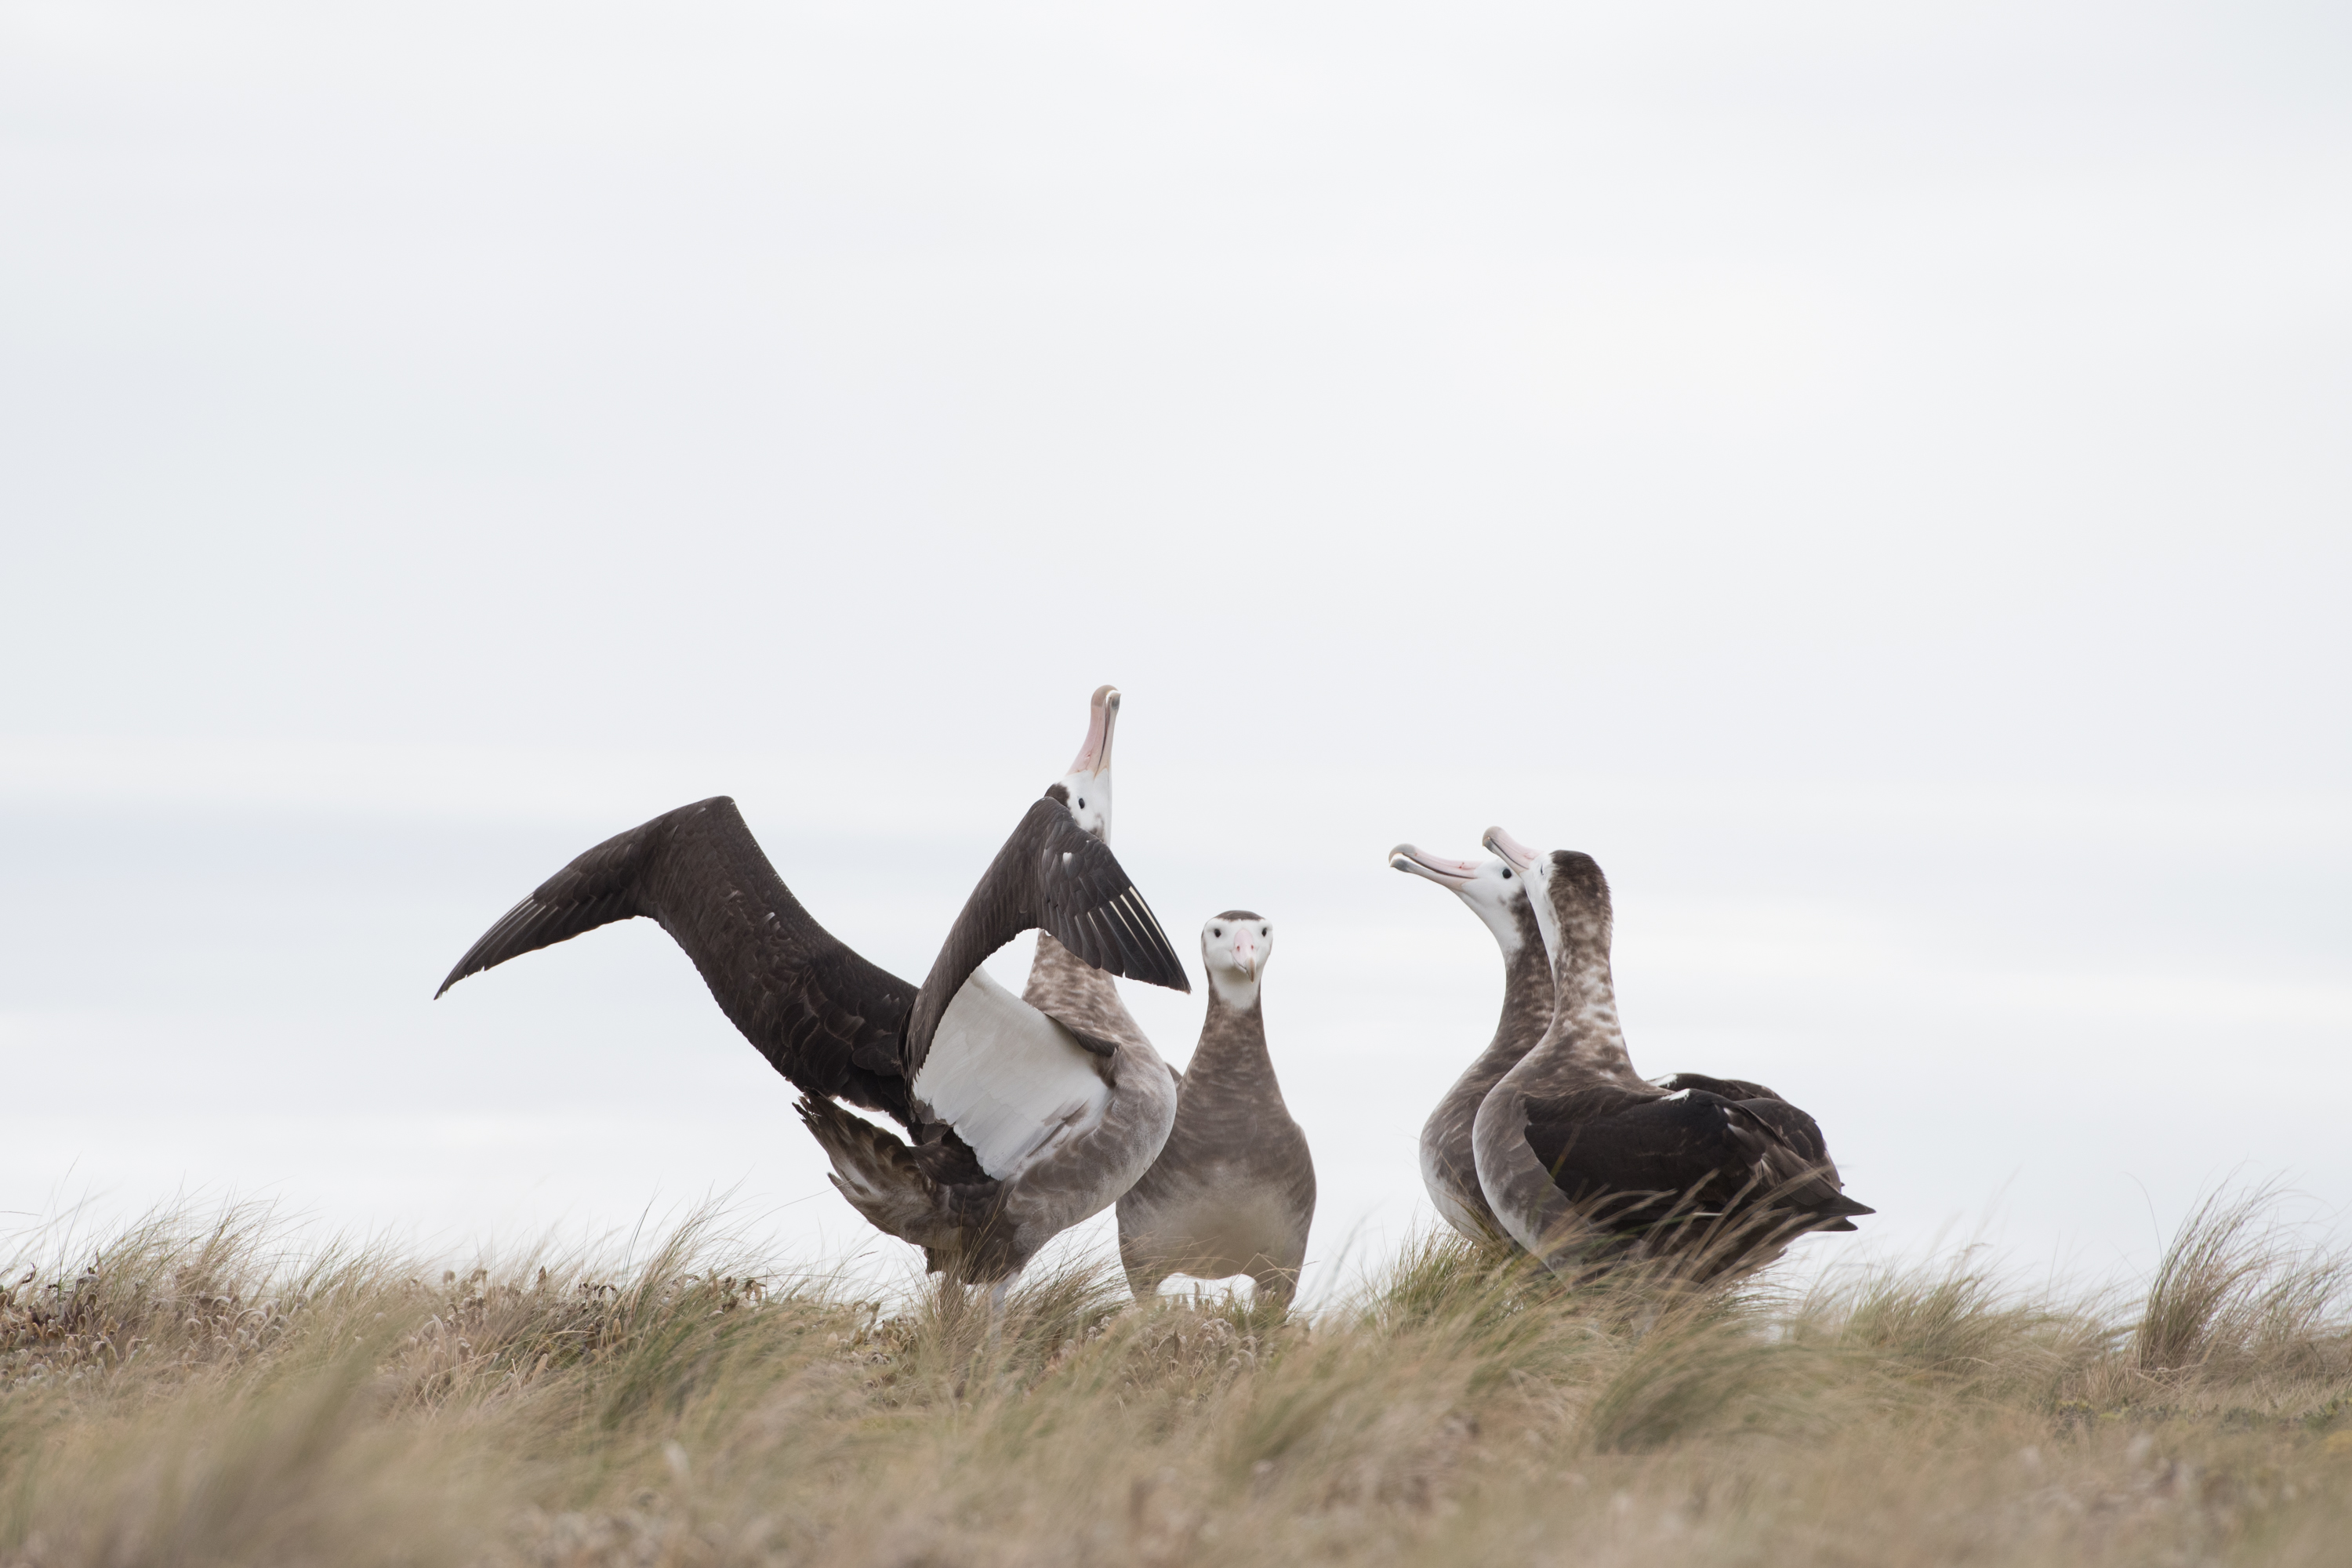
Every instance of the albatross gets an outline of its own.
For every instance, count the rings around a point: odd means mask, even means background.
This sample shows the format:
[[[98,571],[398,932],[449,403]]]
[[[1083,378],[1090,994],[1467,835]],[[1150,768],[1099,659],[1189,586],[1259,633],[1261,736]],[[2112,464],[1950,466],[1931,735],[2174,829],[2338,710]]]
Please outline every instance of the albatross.
[[[590,848],[517,905],[464,954],[436,994],[478,972],[605,924],[640,915],[657,921],[688,955],[728,1018],[802,1094],[798,1111],[834,1164],[833,1184],[877,1228],[924,1247],[930,1267],[993,1289],[994,1305],[1050,1237],[1108,1206],[1156,1158],[1175,1116],[1174,1079],[1147,1041],[1106,1037],[1088,1015],[1061,1016],[1012,994],[979,968],[987,956],[1025,930],[1040,929],[1090,969],[1189,992],[1182,967],[1159,922],[1090,821],[1066,777],[1030,806],[975,886],[919,987],[866,961],[816,922],[776,874],[731,799],[721,795],[675,809]],[[846,1104],[883,1113],[908,1129],[912,1144],[845,1110]]]
[[[1268,1053],[1260,991],[1272,944],[1272,922],[1252,910],[1230,910],[1203,923],[1202,962],[1210,982],[1206,1016],[1197,1047],[1181,1079],[1174,1125],[1155,1163],[1116,1205],[1119,1249],[1133,1294],[1147,1300],[1171,1272],[1209,1279],[1245,1273],[1254,1280],[1258,1303],[1288,1303],[1295,1293],[1315,1207],[1317,1181],[1307,1141],[1286,1109]]]
[[[1022,997],[1028,1005],[1095,1037],[1149,1051],[1150,1042],[1121,1001],[1111,974],[1076,956],[1046,929],[1038,930],[1032,966]],[[1091,695],[1087,737],[1068,773],[1046,793],[1059,792],[1080,827],[1106,845],[1110,842],[1113,802],[1111,752],[1122,697],[1115,686],[1103,685]]]
[[[1854,1230],[1851,1216],[1875,1212],[1848,1197],[1814,1119],[1755,1082],[1681,1073],[1654,1084],[1635,1074],[1620,1027],[1610,966],[1613,913],[1606,878],[1591,856],[1562,849],[1541,855],[1491,828],[1485,844],[1530,884],[1528,896],[1552,964],[1554,998],[1551,1019],[1540,1041],[1487,1093],[1473,1125],[1474,1152],[1483,1194],[1513,1237],[1558,1273],[1571,1274],[1626,1258],[1673,1256],[1686,1258],[1699,1279],[1769,1259],[1806,1230]]]
[[[1458,1232],[1476,1241],[1508,1239],[1509,1231],[1494,1214],[1480,1185],[1473,1146],[1473,1128],[1479,1108],[1495,1085],[1535,1047],[1551,1022],[1552,969],[1527,892],[1528,881],[1499,858],[1475,862],[1432,856],[1409,844],[1399,844],[1390,854],[1391,868],[1428,879],[1455,894],[1489,928],[1502,952],[1506,977],[1501,1011],[1493,1037],[1433,1110],[1421,1132],[1420,1153],[1423,1183],[1441,1216]]]

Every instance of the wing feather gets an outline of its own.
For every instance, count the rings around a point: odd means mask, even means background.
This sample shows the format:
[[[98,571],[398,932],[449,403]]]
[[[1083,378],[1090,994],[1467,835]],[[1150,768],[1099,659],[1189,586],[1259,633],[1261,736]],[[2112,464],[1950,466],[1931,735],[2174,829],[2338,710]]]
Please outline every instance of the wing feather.
[[[982,969],[971,973],[943,1018],[922,1068],[911,1082],[921,1109],[951,1127],[990,1177],[1013,1180],[1073,1134],[1086,1132],[1100,1122],[1111,1092],[1094,1059],[1105,1044],[1082,1037],[996,984]]]
[[[1559,1096],[1527,1100],[1527,1142],[1564,1194],[1579,1204],[1606,1203],[1615,1209],[1607,1224],[1630,1225],[1652,1218],[1685,1194],[1708,1210],[1758,1201],[1828,1216],[1873,1212],[1845,1197],[1811,1117],[1778,1098],[1735,1101],[1705,1088],[1684,1087],[1670,1094],[1598,1086]]]
[[[1190,992],[1181,962],[1109,847],[1080,828],[1066,806],[1048,795],[1032,805],[972,891],[913,1005],[908,1021],[904,1058],[909,1076],[919,1073],[940,1020],[971,974],[987,956],[1026,930],[1044,929],[1090,966],[1118,976]],[[1143,910],[1155,940],[1132,935],[1105,912],[1123,899]]]
[[[641,916],[656,920],[688,954],[728,1017],[781,1074],[809,1094],[843,1099],[910,1122],[902,1047],[916,988],[860,957],[811,917],[772,868],[730,798],[719,796],[673,810],[587,850],[500,919],[458,961],[436,996],[467,975],[620,920]]]

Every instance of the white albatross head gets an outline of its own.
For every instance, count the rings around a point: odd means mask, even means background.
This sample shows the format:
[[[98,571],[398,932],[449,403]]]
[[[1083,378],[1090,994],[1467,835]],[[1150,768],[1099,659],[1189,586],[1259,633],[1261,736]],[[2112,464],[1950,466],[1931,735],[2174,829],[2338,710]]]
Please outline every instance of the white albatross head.
[[[1499,827],[1490,827],[1483,838],[1486,846],[1513,866],[1527,883],[1528,896],[1549,958],[1557,965],[1562,951],[1564,928],[1574,938],[1580,952],[1596,946],[1605,960],[1611,942],[1613,922],[1612,899],[1605,877],[1591,855],[1572,850],[1537,851],[1518,843]]]
[[[1235,1011],[1245,1011],[1256,1002],[1264,971],[1271,952],[1271,922],[1255,912],[1234,909],[1204,921],[1202,936],[1203,964],[1218,997]]]
[[[1549,893],[1549,882],[1552,858],[1518,842],[1499,826],[1490,826],[1482,837],[1482,843],[1518,876],[1549,956],[1556,960],[1559,949],[1559,924]]]
[[[1061,790],[1063,802],[1084,831],[1108,844],[1112,815],[1111,755],[1113,734],[1121,698],[1118,689],[1107,684],[1095,690],[1091,700],[1089,725],[1084,744],[1068,772],[1047,794]]]
[[[1425,879],[1451,890],[1487,925],[1507,957],[1515,954],[1523,942],[1515,910],[1527,897],[1526,881],[1513,867],[1500,857],[1477,863],[1433,856],[1408,843],[1396,846],[1388,855],[1391,868]]]

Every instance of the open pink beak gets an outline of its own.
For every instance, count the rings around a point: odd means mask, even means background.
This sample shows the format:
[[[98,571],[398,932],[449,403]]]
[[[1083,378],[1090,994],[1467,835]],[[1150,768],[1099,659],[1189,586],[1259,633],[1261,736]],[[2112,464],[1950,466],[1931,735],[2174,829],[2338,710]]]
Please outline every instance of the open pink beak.
[[[1098,774],[1109,769],[1113,734],[1121,696],[1115,687],[1107,684],[1097,689],[1091,699],[1089,726],[1083,747],[1068,771],[1073,773]]]
[[[1390,851],[1389,864],[1393,868],[1417,875],[1452,889],[1458,889],[1475,879],[1478,863],[1428,855],[1411,844],[1400,844]]]
[[[1486,847],[1510,865],[1515,871],[1524,875],[1533,867],[1538,858],[1538,852],[1518,842],[1499,826],[1489,826],[1481,840]]]

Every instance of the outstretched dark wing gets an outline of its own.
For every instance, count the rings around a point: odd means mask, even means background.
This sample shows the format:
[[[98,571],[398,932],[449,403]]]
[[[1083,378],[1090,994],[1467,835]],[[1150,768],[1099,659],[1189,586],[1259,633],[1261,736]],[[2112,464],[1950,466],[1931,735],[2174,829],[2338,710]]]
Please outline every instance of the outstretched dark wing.
[[[982,876],[950,932],[908,1016],[904,1069],[910,1079],[919,1073],[940,1020],[963,984],[985,958],[1025,930],[1044,929],[1087,963],[1111,974],[1188,992],[1189,982],[1165,932],[1108,847],[1078,826],[1066,806],[1050,795],[1034,804]]]
[[[690,957],[726,1016],[782,1076],[809,1094],[843,1099],[908,1122],[911,1117],[900,1046],[916,988],[865,960],[825,931],[798,902],[761,850],[730,797],[719,796],[673,810],[584,852],[508,913],[468,950],[442,984],[441,992],[467,975],[613,921],[641,915],[656,920]]]

